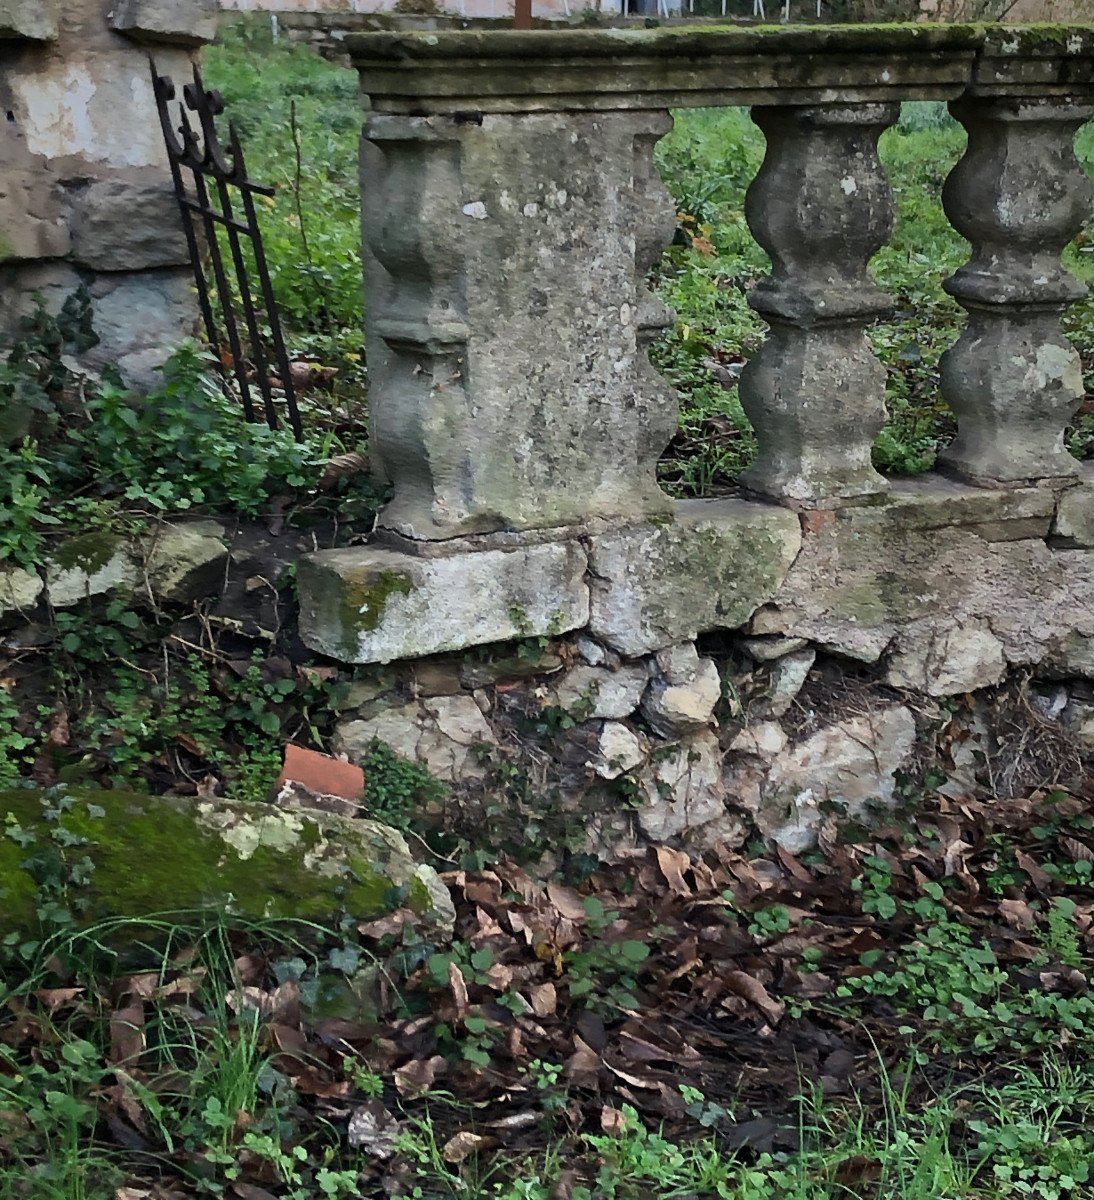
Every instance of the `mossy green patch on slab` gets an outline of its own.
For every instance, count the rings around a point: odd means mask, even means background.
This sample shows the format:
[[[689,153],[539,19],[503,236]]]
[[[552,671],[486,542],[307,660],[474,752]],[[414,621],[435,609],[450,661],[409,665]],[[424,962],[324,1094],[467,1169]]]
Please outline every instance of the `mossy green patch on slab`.
[[[121,545],[121,539],[115,534],[105,531],[93,531],[66,540],[56,547],[51,554],[52,562],[62,570],[79,569],[90,575],[100,570],[108,564]]]
[[[34,929],[40,896],[60,891],[80,924],[115,916],[139,918],[162,912],[210,909],[255,919],[275,917],[331,922],[344,914],[363,920],[404,904],[421,914],[424,922],[445,925],[449,919],[447,893],[432,871],[414,862],[400,834],[378,823],[312,810],[285,810],[272,805],[117,792],[42,793],[32,789],[0,794],[0,934]]]

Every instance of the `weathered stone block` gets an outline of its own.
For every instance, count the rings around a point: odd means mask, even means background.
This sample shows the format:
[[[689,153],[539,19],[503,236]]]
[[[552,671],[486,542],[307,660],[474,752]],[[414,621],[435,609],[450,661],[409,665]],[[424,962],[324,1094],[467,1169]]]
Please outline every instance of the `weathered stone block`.
[[[584,719],[602,719],[617,720],[629,716],[638,706],[649,680],[646,668],[640,664],[613,671],[605,667],[578,665],[568,672],[551,690],[551,702],[558,707],[577,713]]]
[[[584,579],[587,558],[577,543],[548,543],[506,550],[471,551],[427,558],[375,547],[317,552],[302,559],[298,567],[302,638],[311,648],[346,662],[386,662],[534,635],[555,634],[582,627],[588,619],[588,589]]]
[[[145,546],[143,567],[154,595],[159,599],[175,603],[186,603],[217,593],[222,587],[229,553],[224,541],[225,531],[223,526],[213,521],[200,521],[177,526],[163,525]]]
[[[1094,634],[1094,554],[1084,550],[1053,551],[1040,540],[988,541],[968,528],[902,529],[884,509],[842,510],[805,537],[800,555],[771,603],[754,614],[751,633],[806,638],[833,652],[870,663],[893,647],[892,682],[943,696],[996,681],[1004,666],[1042,663],[1066,636]]]
[[[42,41],[52,41],[58,37],[58,0],[0,0],[0,39],[24,39]]]
[[[672,202],[652,165],[653,145],[670,127],[668,116],[657,112],[580,114],[565,112],[463,119],[374,116],[367,121],[363,154],[366,305],[374,459],[395,490],[379,524],[415,539],[442,539],[484,532],[576,526],[593,517],[638,520],[670,511],[672,503],[657,485],[656,461],[675,430],[677,400],[646,358],[647,345],[673,320],[670,313],[649,291],[646,278],[675,228]]]
[[[486,772],[477,748],[497,745],[494,733],[472,697],[466,696],[445,696],[388,710],[373,718],[342,723],[335,730],[334,748],[354,762],[363,762],[374,740],[385,743],[403,757],[426,767],[434,777],[448,784],[481,778]]]
[[[118,590],[134,590],[140,582],[141,572],[126,546],[110,534],[90,533],[70,539],[57,548],[46,565],[46,588],[51,607],[58,609],[71,607],[88,598]]]
[[[903,706],[894,706],[866,716],[850,718],[823,729],[775,757],[769,765],[757,765],[750,748],[744,747],[750,757],[730,767],[724,780],[730,799],[751,813],[760,832],[794,854],[813,847],[828,810],[833,808],[849,819],[868,818],[872,809],[891,809],[895,803],[896,772],[906,763],[915,745],[916,725],[912,712]]]
[[[1007,664],[1003,644],[993,633],[987,621],[981,617],[938,624],[932,621],[916,623],[898,633],[889,662],[886,679],[891,685],[936,696],[956,695],[997,684],[1006,672]]]
[[[0,565],[0,619],[17,614],[34,607],[42,593],[44,586],[42,579],[37,575],[13,566]]]
[[[917,478],[894,481],[885,506],[878,510],[878,519],[887,522],[894,534],[902,530],[922,530],[964,527],[989,541],[1012,541],[1046,537],[1049,532],[1056,500],[1052,489],[1041,487],[1017,488],[1004,490],[979,488],[935,474],[928,474]]]
[[[7,169],[0,175],[0,261],[25,261],[61,257],[69,251],[69,233],[62,215],[60,199],[55,188],[55,178],[47,166],[38,171]]]
[[[654,731],[664,737],[671,738],[701,729],[712,721],[715,706],[721,696],[721,679],[714,661],[699,656],[693,643],[687,642],[660,651],[656,656],[657,674],[652,680],[642,702],[642,711]]]
[[[202,910],[233,913],[254,919],[274,917],[328,921],[344,912],[357,919],[381,915],[397,905],[408,909],[433,937],[451,930],[455,916],[450,894],[432,867],[416,862],[401,833],[376,821],[305,808],[287,810],[271,804],[250,804],[221,799],[143,795],[102,791],[72,794],[73,804],[60,816],[33,790],[4,793],[4,809],[12,811],[20,826],[42,838],[64,828],[94,866],[74,918],[82,926],[122,912],[135,919],[169,910]],[[9,839],[0,839],[0,934],[33,928],[39,886],[25,850]]]
[[[186,268],[167,269],[101,274],[91,287],[94,315],[94,327],[101,341],[85,358],[89,365],[100,369],[108,364],[115,365],[128,383],[137,388],[153,388],[161,382],[160,368],[183,338],[195,331],[197,315],[192,276]]]
[[[167,177],[158,176],[145,181],[105,180],[93,183],[82,189],[74,203],[71,223],[72,257],[81,265],[102,271],[134,271],[154,268],[187,265],[189,258],[176,200]]]
[[[590,632],[622,653],[634,657],[696,636],[699,632],[739,626],[776,593],[800,548],[802,539],[799,519],[780,507],[730,500],[679,502],[673,520],[590,537],[591,606]]]
[[[110,25],[117,31],[140,41],[195,46],[212,41],[215,37],[219,7],[218,0],[116,0]]]
[[[643,833],[656,844],[683,834],[690,834],[725,815],[726,790],[722,780],[721,763],[722,754],[717,738],[712,732],[703,731],[665,753],[654,756],[638,774],[636,780],[641,801],[634,814]]]
[[[1088,548],[1094,547],[1094,476],[1088,464],[1083,464],[1082,475],[1084,481],[1081,485],[1068,489],[1061,495],[1051,533],[1069,546]]]

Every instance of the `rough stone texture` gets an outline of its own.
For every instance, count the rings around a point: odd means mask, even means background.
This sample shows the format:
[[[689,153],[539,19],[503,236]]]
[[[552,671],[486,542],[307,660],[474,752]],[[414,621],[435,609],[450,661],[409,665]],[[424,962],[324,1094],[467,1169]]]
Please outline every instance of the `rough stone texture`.
[[[16,567],[0,564],[0,619],[18,614],[35,606],[44,589],[43,581],[39,576]]]
[[[379,524],[416,539],[441,539],[469,533],[569,526],[593,517],[636,519],[670,511],[671,503],[656,483],[656,461],[676,429],[676,396],[648,363],[645,347],[672,319],[647,288],[646,276],[675,229],[673,204],[652,166],[653,144],[669,129],[668,117],[658,113],[485,115],[480,123],[448,118],[373,116],[366,122],[363,163],[366,284],[374,457],[395,490]]]
[[[798,518],[779,507],[731,500],[679,502],[673,522],[593,535],[588,541],[591,596],[590,633],[627,656],[641,655],[712,629],[734,628],[747,621],[757,607],[773,597],[802,546]]]
[[[157,171],[144,181],[125,179],[109,179],[91,183],[74,198],[71,221],[72,259],[81,265],[100,271],[134,271],[189,264],[189,258],[176,200],[168,182]]]
[[[1085,751],[1089,753],[1094,753],[1094,704],[1087,702],[1072,700],[1065,709],[1062,715],[1063,722],[1074,734]]]
[[[24,261],[53,258],[65,255],[69,251],[70,235],[64,216],[63,206],[52,171],[45,167],[36,170],[12,169],[0,174],[0,262]]]
[[[101,341],[86,357],[88,364],[100,368],[112,362],[133,386],[153,387],[162,382],[159,370],[181,338],[195,332],[192,277],[186,269],[162,269],[133,272],[122,272],[100,275],[91,288],[95,329]]]
[[[664,751],[650,760],[635,777],[643,803],[635,810],[638,823],[644,835],[657,844],[686,833],[690,835],[703,826],[725,815],[725,789],[721,775],[721,752],[716,735],[704,730],[669,751]]]
[[[422,764],[437,778],[450,783],[483,777],[484,769],[475,752],[476,747],[496,745],[496,737],[472,697],[451,695],[388,710],[369,720],[351,721],[337,726],[333,749],[355,762],[363,761],[373,740],[385,742],[406,759]]]
[[[893,686],[937,696],[948,696],[993,685],[1000,681],[1007,667],[1003,644],[992,632],[989,623],[981,617],[938,629],[931,623],[916,624],[898,634],[889,661],[886,679]]]
[[[1046,537],[1050,530],[1056,503],[1055,492],[1045,487],[1009,488],[1005,490],[980,488],[938,475],[928,474],[917,478],[894,481],[884,507],[885,517],[895,536],[906,530],[947,529],[956,526],[968,529],[988,541],[1012,541]]]
[[[776,659],[768,671],[768,684],[766,694],[753,710],[759,715],[775,718],[785,715],[790,709],[802,688],[817,656],[813,649],[802,649]]]
[[[1094,556],[1083,550],[1052,551],[1041,540],[989,541],[967,528],[927,529],[906,522],[906,512],[900,508],[841,510],[806,536],[799,556],[772,603],[757,611],[751,622],[752,634],[805,637],[832,652],[868,662],[877,661],[899,634],[893,678],[928,686],[934,695],[951,694],[993,674],[998,661],[994,638],[1008,664],[1021,667],[1053,658],[1063,670],[1070,658],[1064,647],[1069,637],[1094,635]],[[974,644],[948,673],[938,661],[938,654],[955,628],[975,633]]]
[[[746,754],[768,760],[782,752],[788,744],[788,737],[780,724],[773,720],[766,720],[747,726],[738,733],[730,743],[729,748],[731,752]]]
[[[21,827],[40,836],[53,836],[60,825],[82,840],[79,851],[95,864],[74,920],[85,925],[121,912],[135,918],[171,910],[211,909],[257,919],[273,916],[329,921],[343,912],[359,920],[402,906],[428,937],[451,932],[455,915],[450,895],[432,868],[416,862],[400,832],[379,823],[312,809],[286,811],[269,804],[97,791],[73,794],[74,804],[58,819],[32,790],[0,795],[0,811],[12,812]],[[38,887],[24,850],[8,839],[0,841],[0,934],[32,928]]]
[[[1060,252],[1090,216],[1092,183],[1072,150],[1075,131],[1094,111],[1094,105],[1062,101],[966,98],[950,107],[969,132],[968,150],[947,179],[942,196],[953,226],[973,243],[973,256],[944,286],[970,312],[967,329],[940,362],[943,394],[958,418],[958,436],[939,459],[944,468],[975,483],[1021,483],[1029,480],[1075,476],[1079,467],[1064,446],[1063,433],[1085,392],[1079,355],[1061,333],[1059,319],[1065,308],[1085,294],[1085,287],[1060,264]]]
[[[58,18],[58,0],[0,0],[0,39],[25,39],[41,41],[51,41],[56,39],[59,33]]]
[[[771,662],[806,647],[808,643],[805,638],[785,638],[776,636],[763,638],[759,637],[741,639],[741,646],[755,661],[763,663]]]
[[[828,727],[778,755],[768,766],[753,757],[729,765],[724,781],[730,800],[751,813],[760,832],[794,854],[812,848],[829,807],[846,819],[867,819],[871,808],[893,808],[895,774],[911,755],[916,735],[915,719],[909,709],[899,705],[864,716],[850,718]]]
[[[82,361],[91,368],[117,363],[126,381],[141,388],[156,384],[155,370],[173,346],[196,330],[196,304],[187,271],[161,269],[185,262],[178,240],[179,218],[163,200],[170,195],[170,178],[144,50],[110,30],[104,0],[33,1],[0,0],[0,38],[21,32],[54,39],[45,45],[8,46],[0,85],[0,219],[0,334],[12,330],[20,316],[32,310],[39,291],[48,310],[55,313],[79,286],[91,287],[94,325],[103,342]],[[187,50],[165,45],[157,50],[157,66],[181,83],[191,74],[192,64]],[[177,14],[195,10],[185,0],[161,6]],[[141,279],[147,266],[155,266],[151,280]]]
[[[162,525],[151,543],[146,545],[143,566],[153,593],[161,600],[176,603],[185,603],[218,592],[228,560],[228,550],[223,540],[225,533],[224,527],[213,521],[203,521],[180,525]]]
[[[112,28],[138,41],[193,46],[213,41],[216,35],[219,0],[113,0]]]
[[[767,137],[766,160],[746,196],[746,213],[752,233],[772,258],[772,273],[749,292],[748,303],[771,323],[770,337],[740,377],[740,401],[756,432],[759,456],[742,476],[741,485],[794,507],[825,508],[883,493],[888,485],[871,464],[871,444],[885,421],[885,372],[865,340],[864,326],[890,310],[891,302],[867,274],[867,262],[888,239],[893,223],[893,194],[877,156],[877,138],[899,115],[898,105],[756,106],[752,115]]]
[[[446,557],[420,558],[381,548],[324,551],[301,559],[298,570],[298,589],[301,605],[301,634],[307,646],[346,662],[384,662],[528,636],[560,633],[584,626],[588,617],[588,591],[584,579],[586,555],[575,543],[553,543],[515,549],[459,553]]]
[[[470,30],[452,39],[424,32],[377,33],[347,39],[366,92],[376,111],[467,112],[470,99],[481,112],[585,111],[719,105],[813,104],[838,99],[847,104],[898,99],[940,99],[958,95],[972,77],[974,53],[985,41],[984,31],[970,26],[879,26],[742,30],[725,25],[694,24],[658,29],[575,29],[529,32]],[[1070,53],[1060,38],[1060,54]]]
[[[604,724],[597,742],[597,758],[590,764],[598,775],[606,779],[614,779],[640,765],[646,756],[646,750],[640,737],[628,727],[618,722],[609,721]]]
[[[1094,475],[1089,464],[1083,464],[1081,470],[1084,481],[1081,485],[1068,489],[1061,495],[1052,528],[1053,535],[1069,547],[1094,548]]]
[[[643,665],[621,667],[617,672],[604,668],[579,665],[570,670],[551,690],[551,703],[569,711],[577,711],[585,718],[616,720],[630,716],[638,706],[648,682],[648,673]]]
[[[710,723],[716,703],[721,695],[721,680],[716,666],[710,659],[700,658],[693,643],[688,642],[658,652],[656,659],[658,673],[651,681],[642,701],[642,711],[652,728],[662,736],[670,738],[701,728]]]
[[[134,560],[126,546],[112,551],[103,563],[93,559],[62,566],[55,558],[46,564],[46,587],[50,605],[55,609],[70,608],[88,598],[116,591],[135,591],[143,578],[138,564]]]

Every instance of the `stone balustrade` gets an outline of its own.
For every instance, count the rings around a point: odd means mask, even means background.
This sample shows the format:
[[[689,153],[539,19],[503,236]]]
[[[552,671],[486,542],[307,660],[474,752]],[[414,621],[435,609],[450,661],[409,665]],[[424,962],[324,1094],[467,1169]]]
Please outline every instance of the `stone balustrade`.
[[[884,372],[864,334],[891,304],[867,268],[891,233],[894,201],[876,147],[905,100],[945,100],[969,133],[968,150],[944,186],[944,210],[971,245],[971,258],[945,285],[968,313],[966,328],[941,365],[941,385],[960,427],[938,470],[986,493],[1038,488],[1076,483],[1080,467],[1064,447],[1064,430],[1084,394],[1078,357],[1060,332],[1060,316],[1084,292],[1059,257],[1090,212],[1090,183],[1072,151],[1073,133],[1094,111],[1094,27],[908,26],[747,30],[707,25],[658,29],[377,33],[349,40],[368,106],[362,165],[368,335],[375,465],[394,493],[379,519],[375,547],[314,560],[302,573],[306,633],[317,648],[362,662],[584,623],[573,554],[584,556],[593,627],[622,619],[605,595],[623,588],[655,541],[671,543],[677,590],[703,591],[700,609],[675,629],[666,598],[631,599],[635,628],[662,625],[678,638],[745,620],[731,595],[762,525],[785,550],[800,512],[908,504],[871,465],[871,445],[884,420]],[[739,381],[742,404],[755,429],[759,456],[740,482],[750,501],[675,506],[657,485],[656,462],[676,429],[677,399],[648,362],[647,345],[673,318],[647,288],[647,274],[674,233],[674,209],[653,163],[654,146],[670,127],[669,108],[747,104],[767,140],[767,155],[747,197],[746,220],[773,266],[748,297],[771,331]],[[386,637],[388,600],[405,607],[420,589],[418,631],[473,576],[477,608],[495,615],[460,637]],[[623,653],[656,650],[655,639],[621,636]],[[458,556],[475,556],[471,577],[456,566]],[[490,553],[506,559],[503,572],[485,566]],[[515,587],[539,599],[517,603]]]

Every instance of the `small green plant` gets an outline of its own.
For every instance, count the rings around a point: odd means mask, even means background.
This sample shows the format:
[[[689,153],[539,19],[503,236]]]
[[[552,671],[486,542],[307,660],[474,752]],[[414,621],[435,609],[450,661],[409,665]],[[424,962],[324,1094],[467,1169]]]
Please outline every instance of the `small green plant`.
[[[371,743],[361,761],[365,776],[364,808],[370,815],[383,822],[405,831],[428,806],[441,804],[447,794],[446,787],[423,766],[403,758],[384,742],[376,740]]]

